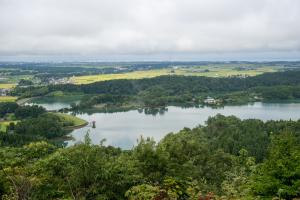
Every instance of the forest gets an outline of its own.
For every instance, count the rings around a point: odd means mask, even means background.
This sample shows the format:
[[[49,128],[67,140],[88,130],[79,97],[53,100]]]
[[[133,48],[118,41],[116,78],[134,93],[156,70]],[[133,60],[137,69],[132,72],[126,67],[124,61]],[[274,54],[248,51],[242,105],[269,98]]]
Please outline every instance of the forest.
[[[20,98],[37,97],[48,95],[55,92],[60,92],[68,94],[73,93],[80,93],[86,95],[79,105],[73,106],[73,110],[92,108],[100,103],[102,107],[113,109],[118,108],[152,108],[163,107],[169,105],[176,105],[193,106],[201,104],[209,96],[213,97],[218,100],[220,105],[233,104],[245,104],[250,102],[261,101],[292,100],[298,100],[300,97],[299,89],[300,85],[300,70],[291,71],[268,73],[252,77],[240,78],[242,77],[231,77],[217,78],[193,76],[161,76],[152,78],[133,80],[112,80],[79,85],[70,84],[42,86],[36,87],[17,87],[12,91],[12,95],[20,96]]]
[[[4,131],[0,131],[0,194],[2,199],[25,200],[61,199],[112,200],[117,199],[140,200],[191,200],[214,199],[271,199],[276,198],[289,200],[300,197],[300,120],[296,121],[264,121],[256,119],[242,120],[234,116],[217,115],[207,119],[205,125],[200,125],[192,129],[184,128],[176,133],[169,133],[161,141],[156,141],[152,138],[139,138],[137,144],[128,150],[106,145],[105,138],[96,144],[91,142],[89,132],[86,133],[84,141],[67,148],[57,142],[56,138],[67,136],[66,127],[73,126],[74,122],[64,120],[57,114],[48,112],[40,106],[28,105],[20,105],[14,102],[0,103],[0,120],[13,120]],[[144,108],[145,112],[152,113],[151,109],[157,109],[159,113],[163,107],[174,104],[192,106],[198,104],[209,95],[225,103],[246,103],[250,101],[295,100],[300,99],[300,71],[284,71],[243,78],[239,77],[215,78],[187,76],[162,76],[153,78],[136,80],[113,80],[81,85],[68,84],[58,85],[16,87],[11,93],[22,98],[32,97],[80,94],[84,96],[80,103],[71,105],[72,111],[91,108],[95,106],[109,108]]]
[[[241,120],[233,116],[226,117],[221,115],[209,118],[204,126],[199,126],[193,129],[185,128],[177,133],[170,133],[157,143],[151,138],[140,138],[137,145],[130,150],[125,150],[105,145],[105,140],[99,141],[98,145],[93,145],[87,132],[84,142],[67,148],[62,148],[43,140],[32,142],[19,147],[2,144],[0,148],[0,194],[3,199],[120,199],[140,200],[145,199],[165,200],[186,199],[195,200],[208,198],[213,199],[271,199],[275,197],[283,199],[292,199],[300,196],[300,121],[269,121],[265,122],[255,119]]]
[[[29,143],[33,141],[41,141],[39,140],[47,141],[64,136],[69,132],[65,128],[75,125],[74,121],[73,121],[75,117],[69,117],[69,115],[65,115],[61,114],[46,112],[45,108],[35,105],[25,105],[21,106],[14,102],[8,102],[4,103],[0,103],[0,125],[4,122],[10,123],[6,126],[4,131],[0,129],[0,146],[22,146]],[[84,121],[79,123],[85,123]]]

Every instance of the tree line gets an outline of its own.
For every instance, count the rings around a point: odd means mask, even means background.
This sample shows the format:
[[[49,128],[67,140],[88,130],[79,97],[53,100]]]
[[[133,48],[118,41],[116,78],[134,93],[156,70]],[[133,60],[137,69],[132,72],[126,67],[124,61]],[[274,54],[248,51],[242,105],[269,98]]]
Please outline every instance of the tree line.
[[[67,133],[64,129],[65,126],[70,126],[73,125],[60,118],[54,114],[46,112],[45,108],[35,105],[25,105],[21,106],[16,103],[12,102],[8,102],[6,103],[0,103],[0,116],[2,120],[10,122],[6,128],[5,132],[0,132],[0,145],[9,146],[21,146],[29,143],[33,141],[46,140],[65,135]]]
[[[300,198],[300,158],[300,121],[281,121],[241,120],[233,116],[226,117],[221,115],[209,118],[204,126],[199,126],[193,129],[185,128],[177,133],[170,133],[157,143],[152,138],[140,138],[138,144],[130,150],[123,150],[110,146],[105,146],[105,141],[99,141],[98,145],[92,144],[88,134],[82,144],[78,144],[68,148],[59,148],[49,143],[41,141],[30,143],[22,147],[0,147],[0,193],[3,199],[122,199],[136,200],[145,199],[154,200],[173,199],[183,200],[187,199],[196,200],[208,198],[219,199],[252,199],[259,198],[270,199],[277,197],[284,199]]]
[[[88,95],[81,107],[87,107],[101,102],[105,98],[114,98],[113,103],[120,105],[125,104],[131,105],[135,104],[139,107],[156,107],[174,104],[180,104],[193,105],[203,101],[208,95],[219,99],[222,104],[239,103],[245,103],[259,100],[291,100],[300,98],[299,90],[300,84],[300,71],[289,71],[272,73],[268,73],[252,77],[241,78],[237,77],[215,78],[208,77],[186,76],[162,76],[153,78],[136,80],[113,80],[81,85],[70,84],[23,88],[17,87],[11,94],[22,97],[43,96],[51,92],[60,91],[67,93],[82,93]]]

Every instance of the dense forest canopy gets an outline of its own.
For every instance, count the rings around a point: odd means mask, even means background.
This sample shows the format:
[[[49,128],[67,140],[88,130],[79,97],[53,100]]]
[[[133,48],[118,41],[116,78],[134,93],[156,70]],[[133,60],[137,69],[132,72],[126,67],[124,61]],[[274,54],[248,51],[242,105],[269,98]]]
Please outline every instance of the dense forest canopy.
[[[202,196],[231,199],[252,199],[260,196],[269,199],[276,196],[287,199],[291,199],[300,195],[300,158],[300,121],[269,121],[265,122],[253,119],[241,120],[233,116],[227,117],[218,115],[208,119],[206,125],[191,129],[185,128],[177,133],[171,133],[166,136],[158,143],[149,138],[140,138],[137,146],[130,150],[122,150],[118,148],[103,145],[104,140],[98,145],[92,145],[88,133],[85,138],[85,142],[68,148],[62,149],[44,141],[30,143],[22,147],[0,147],[0,178],[0,193],[4,199],[142,199],[198,199]]]

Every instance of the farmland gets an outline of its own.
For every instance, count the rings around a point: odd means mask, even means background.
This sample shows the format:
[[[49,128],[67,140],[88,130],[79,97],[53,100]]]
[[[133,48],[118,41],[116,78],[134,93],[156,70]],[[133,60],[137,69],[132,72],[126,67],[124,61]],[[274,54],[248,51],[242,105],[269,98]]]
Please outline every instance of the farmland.
[[[0,132],[6,132],[7,126],[10,126],[8,125],[12,122],[16,124],[18,121],[0,121]]]
[[[225,67],[217,66],[219,67],[203,66],[197,67],[183,67],[167,68],[151,70],[143,70],[124,73],[108,74],[103,74],[83,76],[76,76],[70,78],[71,82],[75,84],[87,84],[95,82],[102,81],[120,79],[136,79],[151,78],[164,75],[174,75],[197,76],[218,77],[241,76],[253,76],[269,72],[275,72],[279,70],[279,68],[271,67],[248,68],[243,70],[239,70],[234,67],[223,66]]]
[[[17,97],[11,96],[0,96],[0,102],[12,102],[16,101]]]
[[[16,86],[16,84],[12,83],[0,83],[0,89],[8,89],[12,88]]]

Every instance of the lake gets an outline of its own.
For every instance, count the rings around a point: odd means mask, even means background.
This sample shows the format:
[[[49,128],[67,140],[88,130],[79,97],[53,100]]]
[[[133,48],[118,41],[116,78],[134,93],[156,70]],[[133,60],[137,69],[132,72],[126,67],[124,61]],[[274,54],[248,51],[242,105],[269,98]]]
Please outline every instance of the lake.
[[[153,115],[147,115],[136,110],[126,111],[128,112],[105,113],[83,114],[76,115],[79,117],[89,122],[95,121],[97,127],[92,129],[92,125],[72,131],[70,135],[75,139],[72,141],[66,141],[67,146],[73,145],[78,142],[83,141],[85,134],[89,131],[90,138],[94,144],[99,144],[102,139],[106,139],[105,145],[110,145],[123,148],[121,149],[130,149],[137,143],[137,139],[142,135],[145,137],[151,137],[158,141],[171,132],[177,132],[185,127],[193,128],[200,124],[203,125],[209,116],[214,116],[219,113],[227,116],[230,115],[234,115],[242,119],[257,118],[265,121],[270,119],[277,120],[283,119],[287,120],[291,119],[296,120],[300,118],[300,103],[256,103],[252,104],[239,106],[224,106],[226,107],[216,109],[208,107],[196,108],[183,108],[171,106],[167,108],[169,110],[161,114]]]
[[[51,111],[58,110],[64,108],[70,108],[70,104],[73,103],[77,104],[83,96],[81,95],[69,95],[71,96],[53,97],[45,97],[33,98],[29,101],[24,104],[27,105],[36,105],[43,106],[46,110]]]
[[[58,110],[64,108],[70,108],[70,104],[65,102],[51,102],[47,103],[43,102],[40,103],[35,101],[30,101],[32,102],[25,103],[25,105],[38,105],[43,107],[48,111]]]
[[[214,116],[219,113],[227,116],[230,115],[234,115],[242,119],[254,118],[264,120],[278,120],[282,119],[287,120],[291,119],[294,120],[300,119],[300,103],[264,103],[258,102],[253,104],[232,106],[227,106],[220,108],[203,107],[197,108],[184,108],[172,106],[167,107],[167,111],[156,114],[157,115],[147,114],[137,110],[133,110],[124,112],[107,113],[77,114],[76,116],[89,122],[91,124],[94,120],[97,127],[93,129],[91,125],[78,129],[74,130],[69,134],[75,139],[71,141],[65,141],[68,147],[78,142],[83,141],[85,135],[88,131],[93,144],[99,144],[102,139],[106,139],[105,144],[123,148],[124,149],[129,149],[137,143],[137,139],[142,135],[145,137],[151,137],[158,141],[171,132],[177,132],[185,127],[192,128],[198,125],[204,125],[209,116]],[[49,102],[35,100],[34,104],[40,105],[44,107],[48,110],[55,110],[67,107],[69,107],[69,103],[53,101]]]

